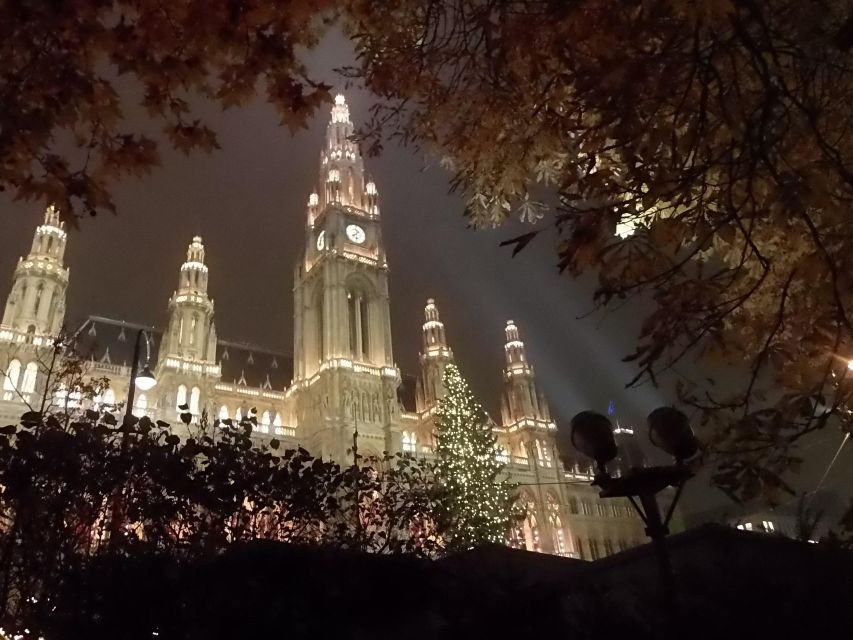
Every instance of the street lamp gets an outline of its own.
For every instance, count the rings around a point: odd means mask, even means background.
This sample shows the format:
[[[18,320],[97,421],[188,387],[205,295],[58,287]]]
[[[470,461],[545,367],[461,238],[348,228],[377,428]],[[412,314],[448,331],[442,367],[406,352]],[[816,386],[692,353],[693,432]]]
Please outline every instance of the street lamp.
[[[596,473],[592,485],[600,487],[600,497],[605,498],[628,497],[646,526],[646,533],[655,545],[661,576],[666,594],[671,598],[674,594],[674,578],[665,540],[669,532],[668,527],[685,483],[693,474],[685,462],[698,452],[698,442],[685,415],[672,407],[661,407],[651,412],[647,418],[651,442],[675,458],[675,464],[643,468],[633,468],[619,477],[612,477],[605,466],[616,457],[618,451],[610,420],[603,415],[590,411],[581,412],[573,418],[568,429],[559,425],[556,441],[558,452],[565,468],[571,468],[575,449],[596,461]],[[668,487],[676,487],[677,491],[665,517],[661,514],[656,495]]]
[[[137,387],[142,391],[147,391],[153,388],[156,384],[156,379],[149,366],[150,356],[150,348],[149,337],[144,329],[140,329],[137,333],[135,341],[128,392],[124,421],[124,426],[129,426],[133,420],[132,412],[135,398],[135,392]],[[146,351],[146,362],[141,371],[139,371],[139,365],[141,346],[141,342],[144,335],[145,339]]]

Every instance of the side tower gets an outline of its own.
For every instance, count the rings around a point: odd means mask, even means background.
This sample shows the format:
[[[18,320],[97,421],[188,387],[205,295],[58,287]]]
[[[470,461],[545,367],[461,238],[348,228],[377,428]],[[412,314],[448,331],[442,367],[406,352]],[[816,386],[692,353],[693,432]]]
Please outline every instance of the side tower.
[[[195,236],[188,247],[186,261],[181,265],[178,287],[169,300],[169,324],[160,344],[157,368],[159,407],[161,415],[174,419],[179,405],[188,404],[193,414],[198,415],[212,395],[214,383],[220,378],[220,368],[216,362],[216,348],[217,340],[214,319],[214,304],[208,295],[208,268],[205,262],[205,252],[201,237]]]
[[[399,449],[399,409],[396,392],[401,377],[392,357],[387,261],[382,241],[376,185],[365,179],[362,157],[352,138],[354,129],[344,97],[337,95],[320,160],[320,188],[309,196],[303,253],[294,277],[294,382],[290,390],[300,436],[314,454],[348,461],[357,429],[359,454],[378,454]]]
[[[20,257],[14,274],[12,289],[7,299],[0,331],[0,338],[36,344],[42,344],[58,334],[64,322],[66,294],[69,277],[69,269],[63,265],[67,238],[64,223],[60,222],[58,212],[52,205],[45,210],[44,223],[36,228],[30,252],[25,259]]]
[[[504,389],[502,399],[502,416],[504,425],[511,428],[535,428],[547,430],[556,429],[551,419],[550,412],[544,397],[537,389],[534,371],[528,360],[524,344],[520,338],[518,329],[513,320],[508,320],[505,329],[505,349]]]
[[[416,399],[416,408],[419,413],[426,411],[437,403],[445,394],[443,379],[445,367],[454,360],[452,350],[448,347],[444,324],[440,319],[439,312],[434,300],[429,298],[424,310],[425,321],[422,327],[422,337],[423,341],[422,350],[419,355],[420,365],[420,376],[417,384]]]
[[[18,417],[24,404],[31,401],[31,395],[40,389],[40,363],[43,359],[40,351],[49,349],[60,332],[64,321],[69,270],[64,264],[67,236],[64,223],[60,222],[59,213],[52,205],[45,210],[43,223],[36,228],[30,251],[26,257],[19,258],[14,274],[11,290],[7,299],[0,327],[0,384],[2,390],[0,397],[0,419],[14,419]]]

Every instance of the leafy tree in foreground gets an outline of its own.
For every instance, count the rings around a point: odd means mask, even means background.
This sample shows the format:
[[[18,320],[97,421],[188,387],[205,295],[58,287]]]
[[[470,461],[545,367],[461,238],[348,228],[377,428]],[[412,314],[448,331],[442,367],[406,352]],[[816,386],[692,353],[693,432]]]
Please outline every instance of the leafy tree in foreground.
[[[27,412],[19,424],[0,427],[0,600],[0,629],[42,628],[70,575],[81,572],[107,557],[160,558],[167,563],[200,559],[221,553],[233,544],[258,540],[386,554],[439,555],[446,547],[444,492],[435,485],[433,465],[407,457],[366,460],[356,468],[316,459],[303,449],[283,450],[276,439],[264,446],[252,440],[253,420],[192,425],[189,412],[181,416],[186,424],[176,433],[167,424],[142,418],[125,427],[111,414],[100,409],[74,409],[71,414]]]
[[[484,410],[477,402],[456,366],[450,363],[445,369],[443,381],[447,394],[439,401],[435,410],[435,435],[436,473],[438,480],[447,492],[447,504],[452,522],[451,548],[464,549],[486,543],[504,543],[513,519],[513,498],[510,485],[502,476],[503,466],[497,459],[496,437],[492,430],[492,424]]]
[[[559,230],[558,267],[575,275],[594,270],[600,280],[595,299],[603,307],[638,294],[653,304],[630,359],[638,364],[637,383],[655,379],[674,365],[694,383],[710,370],[717,385],[682,385],[681,398],[709,425],[709,450],[721,457],[717,483],[745,498],[778,491],[781,475],[796,462],[793,444],[837,415],[846,420],[853,383],[837,384],[853,354],[853,140],[853,15],[847,2],[697,0],[518,2],[487,0],[401,0],[385,3],[354,0],[351,4],[360,65],[350,71],[388,102],[377,107],[374,131],[384,129],[438,154],[468,198],[467,214],[475,225],[499,225],[513,212],[532,222],[546,215],[536,196],[549,189],[559,196],[559,208],[545,220]],[[519,251],[538,234],[535,229],[511,242]],[[712,366],[693,376],[690,370],[696,358]]]

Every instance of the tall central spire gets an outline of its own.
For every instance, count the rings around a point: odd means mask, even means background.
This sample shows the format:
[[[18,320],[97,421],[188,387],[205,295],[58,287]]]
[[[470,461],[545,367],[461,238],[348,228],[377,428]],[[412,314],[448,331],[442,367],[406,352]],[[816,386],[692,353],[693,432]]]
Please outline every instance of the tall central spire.
[[[308,203],[309,225],[313,225],[314,220],[326,206],[336,204],[361,210],[372,216],[377,216],[379,212],[377,203],[378,195],[375,184],[371,181],[365,182],[363,162],[357,143],[353,139],[355,131],[344,95],[338,94],[331,112],[331,118],[326,131],[326,142],[320,158],[320,170],[318,191],[311,194]]]

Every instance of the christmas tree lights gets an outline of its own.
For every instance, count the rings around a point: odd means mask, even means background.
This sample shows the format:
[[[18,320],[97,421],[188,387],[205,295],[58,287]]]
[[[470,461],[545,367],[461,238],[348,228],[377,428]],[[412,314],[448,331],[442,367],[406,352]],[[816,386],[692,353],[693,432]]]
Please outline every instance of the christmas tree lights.
[[[443,378],[446,394],[438,403],[435,413],[437,473],[439,481],[447,491],[450,516],[454,521],[451,548],[466,549],[486,543],[505,543],[513,518],[513,503],[512,486],[506,481],[490,419],[474,397],[456,366],[450,363],[445,369]]]

